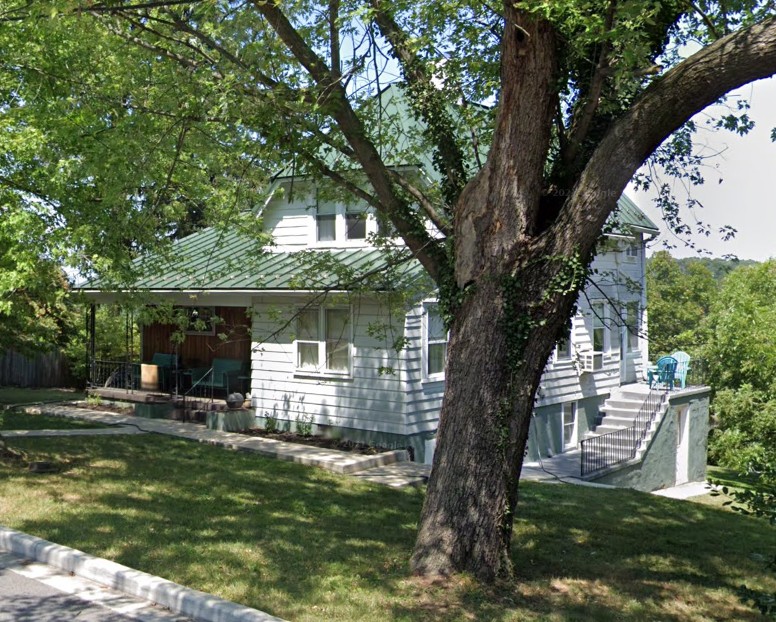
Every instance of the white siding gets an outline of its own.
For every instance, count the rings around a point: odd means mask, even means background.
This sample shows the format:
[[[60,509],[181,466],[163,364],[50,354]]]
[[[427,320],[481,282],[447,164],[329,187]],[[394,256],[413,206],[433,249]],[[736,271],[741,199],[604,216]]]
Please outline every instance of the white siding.
[[[297,181],[293,184],[289,183],[283,183],[279,185],[263,211],[263,225],[265,230],[272,234],[275,246],[279,250],[301,250],[309,246],[313,239],[315,220],[315,196],[314,189],[309,183]]]
[[[298,374],[295,369],[294,322],[282,328],[305,298],[299,295],[267,296],[255,298],[253,326],[255,345],[253,354],[252,397],[257,416],[269,415],[293,422],[299,417],[307,418],[318,424],[405,435],[436,431],[444,389],[444,381],[429,381],[423,377],[423,304],[415,305],[406,316],[403,329],[409,343],[399,355],[385,343],[379,343],[367,333],[367,326],[384,318],[378,301],[353,298],[353,326],[352,375],[348,379]],[[643,254],[633,260],[625,251],[628,239],[613,239],[593,263],[597,287],[589,286],[585,295],[580,296],[578,314],[573,321],[572,338],[575,355],[569,360],[549,361],[541,382],[538,406],[559,404],[607,394],[622,383],[621,356],[622,323],[611,304],[638,300],[643,306]],[[311,195],[298,183],[289,202],[289,190],[273,199],[265,212],[265,225],[273,232],[277,245],[286,249],[308,247],[313,233],[314,221]],[[580,374],[577,359],[580,352],[592,349],[592,320],[589,301],[605,301],[610,310],[606,325],[609,337],[609,346],[603,357],[602,369]],[[642,377],[644,363],[641,350],[625,353],[638,380]],[[380,368],[393,368],[393,374],[380,373]]]
[[[342,201],[334,201],[330,199],[320,199],[324,203],[336,205],[338,224],[338,237],[334,242],[318,243],[316,237],[316,211],[317,199],[314,186],[307,181],[295,181],[294,184],[287,182],[280,184],[263,210],[263,225],[265,230],[272,234],[275,250],[284,251],[293,251],[308,248],[355,248],[371,246],[369,236],[377,233],[377,222],[372,210],[363,205],[366,215],[366,225],[367,239],[351,240],[344,240],[346,204]]]
[[[301,374],[296,371],[293,337],[295,330],[294,315],[298,306],[306,302],[305,298],[284,296],[282,300],[277,297],[261,297],[254,302],[252,372],[252,403],[258,417],[269,415],[294,422],[298,417],[311,418],[314,424],[335,426],[398,434],[406,434],[405,395],[401,378],[403,373],[401,356],[393,352],[386,343],[379,342],[367,333],[368,323],[384,321],[379,302],[355,299],[353,306],[353,338],[351,375],[347,379]],[[395,373],[379,373],[381,368],[391,367]]]
[[[643,262],[639,257],[633,262],[627,257],[625,249],[630,240],[617,238],[609,241],[606,251],[597,256],[592,267],[596,271],[592,274],[598,287],[589,284],[584,295],[580,296],[577,316],[573,319],[572,336],[574,355],[571,360],[550,360],[542,378],[537,406],[565,403],[595,396],[604,396],[622,383],[621,364],[622,322],[612,304],[624,305],[633,300],[643,305],[642,290],[644,286]],[[580,352],[592,350],[592,317],[590,304],[595,302],[605,302],[609,310],[606,327],[609,337],[609,349],[604,353],[602,369],[579,374],[576,359]],[[636,368],[630,372],[637,380],[642,378],[644,364],[641,350],[626,353],[628,364]],[[639,246],[642,258],[641,239],[634,240]]]
[[[419,304],[413,307],[407,315],[405,326],[405,334],[408,340],[408,345],[403,352],[404,362],[404,380],[406,384],[407,416],[408,424],[406,433],[411,434],[425,432],[432,432],[437,429],[442,399],[444,392],[444,380],[429,381],[424,379],[423,374],[422,334],[423,326],[423,305]]]
[[[621,383],[620,350],[622,328],[620,319],[611,308],[606,325],[609,336],[609,346],[603,357],[602,369],[591,372],[579,373],[577,355],[565,360],[550,359],[542,378],[537,406],[560,404],[608,394]],[[625,249],[626,240],[612,241],[611,248],[597,257],[592,267],[597,270],[596,281],[602,291],[589,285],[585,295],[580,296],[577,315],[572,321],[572,340],[575,354],[592,348],[592,319],[589,301],[606,300],[608,306],[612,308],[612,303],[625,304],[630,301],[642,302],[642,293],[639,288],[644,285],[643,260],[630,261],[626,256]],[[444,389],[444,381],[424,382],[422,371],[422,304],[411,309],[406,321],[406,335],[410,343],[404,354],[407,395],[408,434],[434,431],[437,427]],[[636,378],[642,378],[643,364],[641,351],[626,354],[637,367]]]

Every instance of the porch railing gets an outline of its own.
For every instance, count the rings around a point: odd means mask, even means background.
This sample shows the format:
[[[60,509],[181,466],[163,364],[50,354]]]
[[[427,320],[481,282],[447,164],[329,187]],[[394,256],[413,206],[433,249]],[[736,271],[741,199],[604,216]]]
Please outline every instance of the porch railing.
[[[140,388],[140,364],[126,361],[118,361],[92,360],[90,366],[90,376],[89,383],[91,388],[110,388],[123,389],[129,391],[135,390]]]
[[[582,440],[581,445],[581,475],[584,477],[590,474],[630,460],[636,457],[639,447],[663,406],[668,388],[655,388],[650,390],[634,420],[634,424],[630,427]]]
[[[213,375],[214,371],[212,366],[208,371],[196,380],[192,378],[191,386],[187,389],[183,395],[184,402],[188,399],[206,400],[212,402],[214,397]]]

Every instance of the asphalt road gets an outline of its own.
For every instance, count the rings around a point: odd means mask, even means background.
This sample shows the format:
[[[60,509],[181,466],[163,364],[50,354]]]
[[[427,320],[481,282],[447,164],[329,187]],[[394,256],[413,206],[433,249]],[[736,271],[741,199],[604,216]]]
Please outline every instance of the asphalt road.
[[[31,563],[0,550],[0,622],[139,622],[189,622],[189,618],[176,615],[149,603],[103,587],[98,584],[68,574],[39,563]]]

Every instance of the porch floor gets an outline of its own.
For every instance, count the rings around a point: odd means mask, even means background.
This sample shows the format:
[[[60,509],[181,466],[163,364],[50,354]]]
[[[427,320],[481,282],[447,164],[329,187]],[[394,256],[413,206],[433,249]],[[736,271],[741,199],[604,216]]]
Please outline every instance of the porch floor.
[[[205,412],[224,411],[229,409],[225,399],[202,397],[187,397],[156,391],[119,389],[121,388],[96,387],[87,390],[90,395],[95,395],[108,402],[117,402],[132,405],[151,405],[155,406],[169,404],[173,412],[172,418],[176,419],[191,420],[195,412]]]

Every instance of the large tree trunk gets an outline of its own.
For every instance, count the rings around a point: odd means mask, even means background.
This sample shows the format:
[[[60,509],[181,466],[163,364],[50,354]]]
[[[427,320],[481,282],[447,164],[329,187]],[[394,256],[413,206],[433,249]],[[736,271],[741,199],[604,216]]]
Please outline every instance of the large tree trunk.
[[[550,268],[545,264],[522,272],[520,279],[494,277],[483,281],[468,295],[453,325],[449,347],[449,361],[446,371],[447,389],[440,419],[439,438],[433,466],[435,476],[430,480],[412,564],[413,572],[425,575],[446,575],[460,571],[469,571],[482,580],[491,581],[499,575],[511,574],[510,549],[513,515],[517,501],[518,484],[534,402],[534,395],[546,360],[554,345],[558,329],[564,322],[565,314],[559,306],[555,320],[536,326],[534,311],[524,301],[535,299],[533,293],[542,290],[548,279]]]
[[[507,5],[502,67],[502,93],[495,137],[485,169],[464,189],[455,209],[455,279],[463,300],[454,309],[446,372],[446,390],[440,417],[437,448],[412,563],[413,572],[426,575],[444,575],[464,570],[486,581],[511,573],[510,545],[518,482],[537,388],[544,365],[569,312],[575,293],[555,278],[563,269],[565,252],[559,254],[536,235],[542,204],[543,175],[555,102],[555,38],[548,23],[519,14]]]

